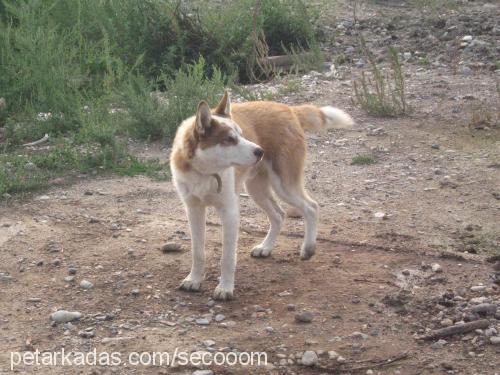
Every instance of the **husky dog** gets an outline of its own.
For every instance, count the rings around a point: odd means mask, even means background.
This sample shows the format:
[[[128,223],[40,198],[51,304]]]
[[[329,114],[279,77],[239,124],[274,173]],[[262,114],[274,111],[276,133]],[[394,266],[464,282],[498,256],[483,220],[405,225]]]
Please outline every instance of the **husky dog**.
[[[290,106],[274,102],[251,102],[232,104],[227,90],[216,108],[211,109],[205,101],[200,101],[195,115],[183,121],[177,131],[173,145],[170,162],[174,184],[185,206],[191,231],[192,251],[192,270],[181,284],[181,289],[188,291],[198,291],[204,277],[205,257],[205,226],[207,206],[214,206],[221,218],[223,233],[223,245],[220,280],[213,297],[222,301],[233,298],[236,261],[236,250],[239,227],[239,193],[243,183],[247,192],[268,216],[270,227],[265,239],[253,249],[251,255],[255,257],[266,257],[270,255],[283,223],[284,213],[273,197],[273,192],[284,201],[300,211],[305,219],[305,236],[300,251],[300,259],[307,260],[314,255],[317,232],[318,204],[304,191],[304,168],[306,152],[304,129],[319,131],[331,128],[347,128],[353,124],[351,117],[342,110],[329,106],[319,108],[312,105]]]

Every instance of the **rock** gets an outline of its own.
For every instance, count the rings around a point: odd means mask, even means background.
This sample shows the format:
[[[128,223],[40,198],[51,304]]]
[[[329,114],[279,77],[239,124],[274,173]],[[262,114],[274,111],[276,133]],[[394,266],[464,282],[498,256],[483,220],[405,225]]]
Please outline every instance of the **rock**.
[[[87,330],[79,331],[78,334],[79,336],[85,338],[93,338],[95,335],[95,330],[93,329],[89,329],[91,330]]]
[[[500,336],[492,336],[494,337],[490,337],[490,343],[494,345],[500,345]]]
[[[432,144],[431,147],[433,149],[440,149],[440,145],[438,144]]]
[[[64,310],[58,310],[51,315],[51,318],[54,322],[59,323],[65,323],[80,319],[83,315],[79,312],[75,311],[72,312]]]
[[[375,212],[374,215],[375,218],[383,219],[387,219],[387,214],[383,212]]]
[[[174,252],[178,252],[182,251],[182,245],[178,243],[174,242],[168,242],[161,246],[161,250],[163,253]]]
[[[497,305],[493,304],[482,303],[471,308],[471,311],[474,313],[486,315],[495,315],[495,314],[497,310]]]
[[[290,311],[295,311],[296,307],[294,304],[288,304],[287,306],[287,310]]]
[[[433,263],[431,266],[432,271],[436,273],[440,273],[443,272],[441,265],[440,265],[437,263]]]
[[[13,280],[12,276],[9,275],[5,273],[0,272],[0,282],[9,282]]]
[[[332,360],[338,359],[339,355],[337,352],[333,351],[328,351],[328,358]]]
[[[354,339],[361,339],[365,340],[369,338],[369,336],[368,335],[361,332],[356,331],[351,334],[350,337]]]
[[[112,343],[123,341],[133,340],[135,338],[133,337],[128,337],[122,336],[120,337],[106,337],[101,340],[102,345],[103,344]]]
[[[346,362],[346,359],[344,357],[340,356],[339,357],[338,355],[337,360],[338,363],[342,363]]]
[[[448,327],[453,325],[453,320],[448,318],[441,320],[440,325],[444,327]]]
[[[69,276],[64,277],[64,281],[69,282],[73,282],[75,278],[75,276],[71,275]]]
[[[483,304],[488,302],[488,298],[484,296],[480,297],[478,297],[470,299],[469,302],[471,304],[478,305]]]
[[[431,346],[431,348],[435,350],[442,349],[447,343],[447,341],[442,339],[441,339],[436,342],[434,342]]]
[[[406,269],[405,268],[402,272],[403,275],[408,276],[411,274],[410,270]]]
[[[228,322],[223,322],[219,325],[226,328],[232,328],[236,326],[238,324],[234,321],[226,321]]]
[[[497,331],[494,327],[491,327],[489,328],[484,331],[484,335],[487,337],[491,337],[496,336],[498,332]]]
[[[214,375],[214,372],[211,370],[197,370],[193,372],[192,375]]]
[[[68,274],[71,275],[75,275],[77,273],[77,269],[74,267],[69,267],[68,270]]]
[[[210,321],[206,318],[198,318],[197,320],[196,318],[196,323],[199,325],[205,326],[210,324]]]
[[[88,290],[92,288],[93,288],[94,284],[87,280],[82,280],[80,283],[80,287],[86,290]]]
[[[138,296],[140,294],[140,290],[136,288],[134,289],[132,289],[131,294],[134,296]]]
[[[461,40],[464,42],[468,42],[472,41],[473,37],[471,35],[468,35],[464,36]]]
[[[224,320],[226,318],[225,315],[221,314],[217,314],[214,319],[215,319],[216,322],[220,322]]]
[[[311,323],[314,318],[314,316],[312,312],[308,311],[304,311],[300,313],[295,315],[295,318],[296,322],[303,323]]]
[[[207,339],[209,340],[205,340],[202,342],[204,346],[209,347],[211,347],[215,345],[217,343],[213,340]]]
[[[302,365],[310,367],[315,365],[317,364],[319,360],[317,355],[315,351],[305,351],[303,355],[302,356],[301,361]]]
[[[268,327],[265,327],[265,331],[269,333],[273,333],[274,332],[274,328],[270,326],[266,326]]]
[[[486,286],[482,285],[478,285],[476,286],[472,286],[470,289],[471,291],[476,292],[480,292],[485,290],[486,288]]]

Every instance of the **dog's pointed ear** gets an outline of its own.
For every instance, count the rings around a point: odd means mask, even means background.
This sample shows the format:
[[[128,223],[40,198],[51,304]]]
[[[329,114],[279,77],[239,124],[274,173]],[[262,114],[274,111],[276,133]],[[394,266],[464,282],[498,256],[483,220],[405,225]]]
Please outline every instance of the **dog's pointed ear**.
[[[206,101],[201,101],[198,106],[195,123],[197,132],[202,135],[206,134],[209,130],[211,125],[211,111]]]
[[[231,117],[231,105],[230,96],[228,90],[226,89],[223,96],[221,100],[217,106],[214,112],[216,114],[224,116]]]

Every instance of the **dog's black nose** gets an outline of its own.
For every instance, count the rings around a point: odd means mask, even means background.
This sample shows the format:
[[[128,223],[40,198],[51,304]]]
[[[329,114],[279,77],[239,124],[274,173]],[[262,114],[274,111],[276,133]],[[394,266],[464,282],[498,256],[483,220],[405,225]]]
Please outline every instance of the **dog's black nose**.
[[[261,159],[264,154],[264,150],[263,149],[259,147],[254,150],[254,154],[257,158]]]

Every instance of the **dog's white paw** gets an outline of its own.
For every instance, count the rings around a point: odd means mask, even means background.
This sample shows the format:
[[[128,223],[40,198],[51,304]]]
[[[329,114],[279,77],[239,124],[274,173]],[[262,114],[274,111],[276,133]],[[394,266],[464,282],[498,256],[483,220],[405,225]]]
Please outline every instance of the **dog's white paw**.
[[[189,276],[185,278],[180,285],[180,289],[186,291],[192,292],[196,292],[200,290],[201,285],[201,281],[196,281],[192,280]]]
[[[233,299],[233,288],[228,288],[224,287],[219,284],[214,291],[213,295],[214,299],[219,300],[225,301]]]
[[[256,246],[252,249],[251,256],[254,257],[267,257],[271,254],[272,250],[272,247],[265,247],[261,244]]]
[[[300,259],[303,260],[307,260],[311,258],[315,253],[315,251],[316,245],[314,244],[307,245],[303,244],[301,248],[300,255]]]

